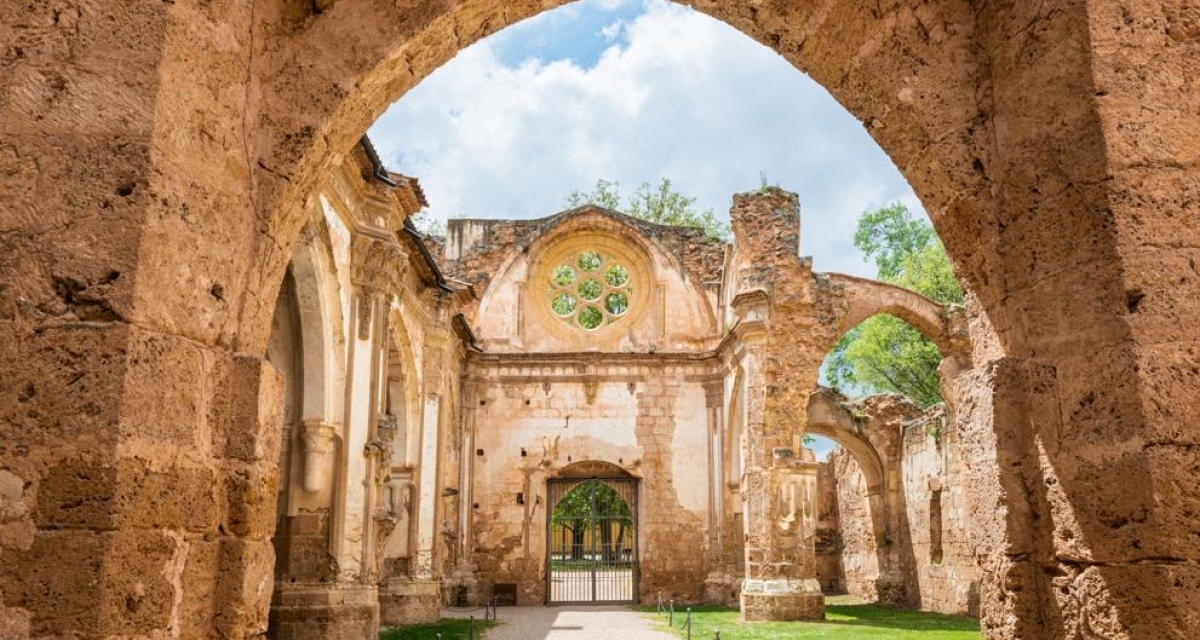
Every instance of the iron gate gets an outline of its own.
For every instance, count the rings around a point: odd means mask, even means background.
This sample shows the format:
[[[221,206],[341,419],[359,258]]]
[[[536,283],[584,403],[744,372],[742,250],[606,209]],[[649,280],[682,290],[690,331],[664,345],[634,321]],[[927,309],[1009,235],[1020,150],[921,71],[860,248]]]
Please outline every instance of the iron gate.
[[[637,480],[630,478],[548,479],[547,540],[547,603],[552,604],[636,604],[638,575],[637,526]]]

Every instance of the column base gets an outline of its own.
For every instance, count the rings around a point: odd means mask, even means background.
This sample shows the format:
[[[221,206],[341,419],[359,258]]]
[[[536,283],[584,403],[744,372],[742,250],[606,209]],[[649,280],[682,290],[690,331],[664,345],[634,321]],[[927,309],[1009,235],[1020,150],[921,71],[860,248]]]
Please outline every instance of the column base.
[[[817,579],[792,580],[786,579],[753,579],[747,578],[743,583],[740,597],[742,620],[747,622],[819,620],[824,619],[824,597]]]
[[[432,623],[440,620],[441,610],[441,585],[439,581],[392,578],[382,584],[379,595],[380,619],[383,626],[388,627],[407,625]]]
[[[358,585],[304,585],[286,584],[277,586],[270,612],[269,637],[278,640],[359,640],[378,637],[380,613],[377,590],[373,587]]]

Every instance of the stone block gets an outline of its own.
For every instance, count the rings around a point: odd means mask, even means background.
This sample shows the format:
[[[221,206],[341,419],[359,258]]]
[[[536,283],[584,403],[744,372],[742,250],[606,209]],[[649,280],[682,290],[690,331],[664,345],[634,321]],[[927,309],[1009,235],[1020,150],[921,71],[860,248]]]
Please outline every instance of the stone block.
[[[179,608],[180,637],[190,639],[212,638],[214,617],[217,605],[217,589],[220,572],[220,540],[210,540],[200,537],[189,537],[185,543],[186,560],[179,581],[179,586],[183,595]]]
[[[279,470],[268,464],[250,465],[232,464],[222,476],[222,489],[224,512],[224,522],[228,532],[240,537],[256,540],[268,540],[275,530]]]
[[[384,627],[389,627],[437,622],[441,614],[441,586],[439,582],[411,580],[399,578],[386,581],[379,589],[380,624]]]
[[[226,382],[228,386],[223,392],[228,402],[224,421],[219,429],[218,450],[226,457],[248,462],[267,461],[276,461],[279,455],[283,426],[283,408],[284,386],[283,375],[262,359],[238,355],[231,364]]]
[[[380,611],[376,588],[353,585],[298,585],[281,585],[270,609],[270,636],[295,640],[358,640],[377,637],[379,631]]]
[[[4,593],[4,604],[27,612],[29,632],[36,637],[49,636],[67,636],[94,632],[100,627],[102,607],[102,567],[106,542],[104,534],[87,531],[38,531],[30,549],[18,552],[7,550],[0,554],[0,593]]]
[[[1048,631],[1061,633],[1061,637],[1070,637],[1076,634],[1107,638],[1193,638],[1200,627],[1200,568],[1192,565],[1140,565],[1088,567],[1068,586],[1073,605],[1062,607],[1061,611],[1051,610],[1047,618]],[[1078,619],[1072,616],[1067,613],[1077,613]]]
[[[270,605],[272,596],[274,551],[270,541],[243,540],[235,538],[220,539],[215,606],[214,628],[218,636],[234,638],[259,636],[267,630]]]
[[[206,380],[219,361],[228,357],[226,352],[206,348],[186,338],[133,329],[126,357],[128,366],[123,388],[120,432],[128,451],[152,459],[176,446],[190,452],[209,452],[212,427],[204,420],[208,402]]]
[[[98,628],[102,633],[115,636],[150,636],[163,633],[171,626],[176,590],[175,575],[183,561],[178,537],[155,530],[131,530],[126,529],[103,534],[106,542],[101,580],[103,596]]]
[[[82,527],[98,529],[117,527],[179,528],[200,531],[211,529],[216,523],[212,471],[205,468],[171,467],[155,471],[144,459],[122,458],[114,462],[80,456],[62,461],[47,470],[39,485],[34,520],[41,527]]]

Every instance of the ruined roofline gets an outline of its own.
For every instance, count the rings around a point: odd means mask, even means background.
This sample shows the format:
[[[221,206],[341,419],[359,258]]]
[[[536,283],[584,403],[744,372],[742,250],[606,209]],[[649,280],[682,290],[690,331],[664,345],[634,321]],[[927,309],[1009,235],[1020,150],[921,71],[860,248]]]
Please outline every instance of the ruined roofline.
[[[598,214],[638,228],[639,231],[650,230],[661,232],[673,231],[698,232],[704,233],[703,227],[698,226],[661,224],[635,217],[619,211],[593,204],[585,204],[577,207],[562,210],[545,217],[525,219],[501,218],[452,218],[447,221],[448,225],[473,223],[477,224],[507,226],[520,226],[543,232],[547,231],[559,223],[574,217],[589,214]]]
[[[382,161],[376,149],[365,133],[359,140],[359,144],[371,165],[372,176],[387,185],[393,187],[408,187],[412,192],[418,205],[422,208],[428,207],[429,203],[425,193],[419,182],[418,178],[409,176],[388,170]]]

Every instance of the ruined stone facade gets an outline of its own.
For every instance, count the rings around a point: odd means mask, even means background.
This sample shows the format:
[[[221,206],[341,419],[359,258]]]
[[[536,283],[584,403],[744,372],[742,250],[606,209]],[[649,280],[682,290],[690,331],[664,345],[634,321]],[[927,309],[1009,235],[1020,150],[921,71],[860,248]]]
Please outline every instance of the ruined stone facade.
[[[798,444],[820,363],[839,336],[862,319],[884,310],[911,320],[949,350],[965,342],[952,313],[912,293],[870,281],[814,273],[799,256],[799,206],[795,196],[774,188],[734,197],[734,244],[727,246],[704,236],[701,230],[654,225],[591,206],[532,221],[453,220],[441,248],[447,273],[482,290],[468,314],[480,351],[468,353],[464,383],[464,451],[474,452],[462,473],[462,518],[458,577],[476,600],[500,584],[515,585],[520,604],[550,602],[547,553],[547,482],[580,463],[602,463],[639,482],[637,532],[637,601],[650,602],[660,595],[684,602],[741,602],[747,619],[821,618],[822,600],[815,564],[817,463]],[[587,309],[599,309],[595,324],[589,325]],[[843,430],[825,429],[835,438],[845,439]]]
[[[406,219],[426,204],[415,180],[385,171],[365,138],[318,193],[292,257],[276,305],[265,358],[282,376],[283,429],[278,456],[278,496],[274,526],[274,583],[268,635],[278,638],[365,638],[384,625],[437,620],[441,606],[442,519],[449,507],[436,498],[446,483],[439,463],[453,463],[459,453],[455,432],[460,373],[470,334],[455,335],[455,316],[471,292],[448,283]]]
[[[0,628],[10,637],[259,637],[269,617],[284,381],[265,360],[279,291],[320,192],[382,110],[468,44],[565,1],[215,0],[211,2],[0,2],[0,397]],[[1196,9],[1190,0],[1050,0],[1040,3],[932,1],[814,3],[698,0],[690,3],[773,49],[824,87],[863,123],[921,197],[968,293],[969,356],[947,359],[945,388],[962,454],[972,548],[981,567],[981,621],[988,638],[1194,638],[1200,628],[1200,558],[1197,423],[1200,401],[1196,201],[1200,128]],[[739,516],[747,549],[743,570],[755,579],[774,579],[809,561],[803,554],[775,555],[768,504],[750,498],[803,477],[805,464],[775,464],[778,419],[747,425],[747,499]],[[812,388],[801,378],[747,370],[749,387],[775,390],[761,401],[764,416],[778,416]],[[749,358],[767,362],[784,350],[750,321],[740,323]],[[813,292],[829,288],[798,265],[780,271],[773,287]],[[816,298],[744,295],[730,303],[747,319],[771,300],[798,308]],[[785,221],[765,220],[761,240],[791,233]]]

